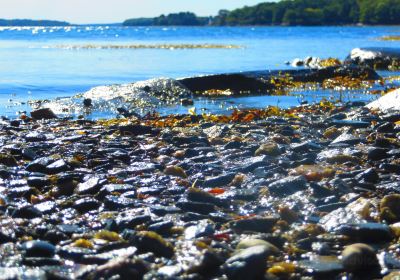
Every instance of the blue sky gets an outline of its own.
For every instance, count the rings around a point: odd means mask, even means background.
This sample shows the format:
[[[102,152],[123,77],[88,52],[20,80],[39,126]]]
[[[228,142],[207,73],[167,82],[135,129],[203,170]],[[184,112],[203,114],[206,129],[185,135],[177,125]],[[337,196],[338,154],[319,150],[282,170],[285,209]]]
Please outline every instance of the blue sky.
[[[163,13],[168,13],[182,11],[192,11],[199,15],[214,15],[221,9],[232,9],[248,5],[253,5],[262,2],[267,2],[260,0],[0,0],[0,18],[17,18],[46,19],[63,20],[75,23],[107,23],[120,22],[128,18],[137,17],[148,17],[157,16]]]

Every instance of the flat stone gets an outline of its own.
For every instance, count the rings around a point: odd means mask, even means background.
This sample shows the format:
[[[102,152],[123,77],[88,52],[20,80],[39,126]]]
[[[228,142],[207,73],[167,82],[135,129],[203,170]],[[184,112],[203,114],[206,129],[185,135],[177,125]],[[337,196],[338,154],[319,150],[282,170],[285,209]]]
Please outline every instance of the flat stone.
[[[307,186],[307,181],[304,176],[289,176],[287,177],[279,180],[272,183],[268,186],[269,191],[274,195],[279,196],[283,196],[292,194],[298,191],[306,190]]]
[[[267,259],[271,252],[264,246],[254,246],[240,251],[227,260],[223,266],[223,270],[227,275],[229,280],[255,279],[261,279],[266,270],[267,264]]]
[[[346,235],[353,240],[359,242],[373,243],[388,242],[392,240],[393,236],[390,229],[388,225],[379,223],[362,223],[360,224],[346,224],[341,226],[336,230],[338,234]]]

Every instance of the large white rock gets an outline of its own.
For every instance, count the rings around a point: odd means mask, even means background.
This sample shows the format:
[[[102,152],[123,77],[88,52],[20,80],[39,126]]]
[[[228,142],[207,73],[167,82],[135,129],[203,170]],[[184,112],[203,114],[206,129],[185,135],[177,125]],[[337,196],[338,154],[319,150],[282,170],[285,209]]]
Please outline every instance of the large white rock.
[[[400,111],[400,88],[386,94],[375,101],[374,101],[370,103],[366,106],[370,109],[378,110],[384,113],[386,113],[396,111]]]
[[[145,100],[151,103],[154,103],[158,101],[163,101],[181,97],[187,97],[191,95],[191,92],[177,80],[166,78],[158,78],[149,80],[126,84],[96,87],[83,94],[83,98],[89,98],[95,100],[99,99],[110,100],[117,98],[122,98],[126,101],[139,100]]]

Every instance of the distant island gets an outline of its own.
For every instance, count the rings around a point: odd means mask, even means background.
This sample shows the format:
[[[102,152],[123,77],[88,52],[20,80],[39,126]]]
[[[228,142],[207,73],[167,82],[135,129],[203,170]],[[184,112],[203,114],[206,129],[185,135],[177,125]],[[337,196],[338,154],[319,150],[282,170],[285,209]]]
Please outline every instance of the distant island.
[[[0,19],[0,26],[68,26],[71,24],[69,23],[64,21],[44,20],[40,20],[20,19],[10,19],[12,20],[4,19]]]
[[[194,13],[188,12],[175,13],[152,18],[143,18],[129,19],[123,22],[123,26],[234,26],[257,25],[285,25],[292,26],[301,25],[308,26],[331,25],[354,25],[358,24],[371,25],[396,25],[400,24],[400,0],[290,0],[284,0],[279,2],[269,2],[263,3],[253,6],[248,6],[230,11],[226,10],[220,10],[217,16],[203,17],[198,17]]]

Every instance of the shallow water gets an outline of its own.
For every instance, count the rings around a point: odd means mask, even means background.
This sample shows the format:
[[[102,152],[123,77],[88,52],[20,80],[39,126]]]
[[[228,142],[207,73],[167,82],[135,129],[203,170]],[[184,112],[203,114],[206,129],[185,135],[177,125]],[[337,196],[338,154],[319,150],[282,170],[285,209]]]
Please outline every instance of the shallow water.
[[[166,28],[158,27],[78,26],[76,27],[0,28],[0,115],[14,116],[16,110],[29,110],[29,106],[14,106],[20,102],[35,99],[42,99],[73,95],[87,90],[94,86],[137,81],[161,76],[174,78],[204,74],[269,69],[288,69],[284,62],[297,57],[302,58],[307,56],[332,57],[345,58],[352,48],[372,46],[379,47],[397,47],[399,42],[381,41],[376,39],[382,36],[399,34],[400,27],[206,27],[180,27]],[[228,106],[251,106],[256,103],[261,106],[268,105],[292,106],[298,104],[299,96],[291,97],[245,97],[233,100],[218,100],[213,102],[201,100],[196,101],[198,108],[206,106],[210,109],[214,106],[221,107],[221,103],[234,102]],[[242,48],[162,48],[96,48],[96,46],[111,46],[138,45],[144,46],[165,45],[201,45],[203,44],[228,45],[238,46]],[[304,98],[310,101],[316,97],[314,92]],[[171,111],[186,111],[188,108],[171,108]],[[86,45],[95,46],[94,48],[78,48]],[[170,107],[162,109],[169,112]]]

